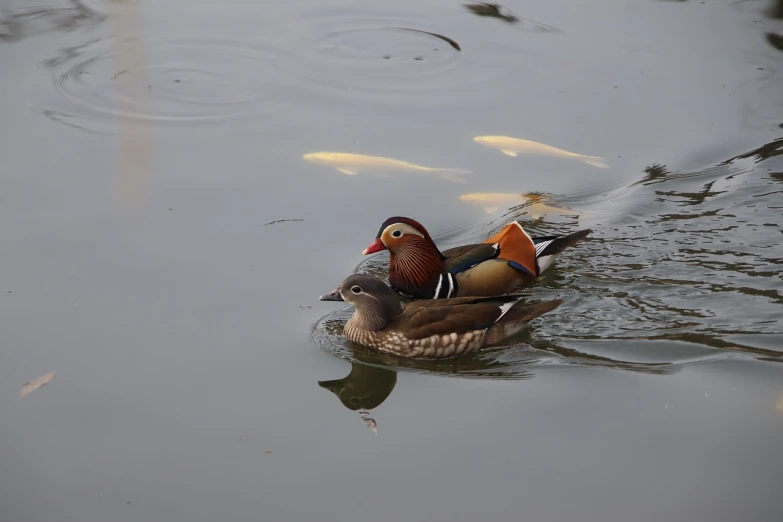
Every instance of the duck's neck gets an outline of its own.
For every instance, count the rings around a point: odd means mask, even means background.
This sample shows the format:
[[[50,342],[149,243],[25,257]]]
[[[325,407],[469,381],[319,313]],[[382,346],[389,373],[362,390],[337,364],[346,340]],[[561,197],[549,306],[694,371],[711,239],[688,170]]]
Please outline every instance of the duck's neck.
[[[405,293],[418,297],[432,297],[443,269],[443,256],[433,243],[423,238],[416,238],[408,241],[405,245],[394,252],[390,252],[390,260],[389,279],[393,287]]]
[[[364,331],[377,331],[383,329],[388,324],[388,320],[383,315],[372,310],[366,310],[360,311],[357,309],[348,321],[345,326],[346,329],[352,329]]]

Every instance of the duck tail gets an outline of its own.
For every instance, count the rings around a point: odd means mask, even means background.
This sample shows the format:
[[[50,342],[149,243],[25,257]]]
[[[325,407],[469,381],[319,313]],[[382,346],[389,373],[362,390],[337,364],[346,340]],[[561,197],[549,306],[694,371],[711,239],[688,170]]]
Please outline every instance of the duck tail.
[[[553,236],[542,238],[533,238],[536,248],[536,257],[538,258],[558,254],[566,248],[572,246],[584,238],[593,231],[590,229],[586,229],[561,236]]]
[[[592,232],[590,228],[562,236],[552,236],[540,238],[534,238],[536,257],[536,262],[539,275],[552,266],[559,255],[565,248],[572,246]]]
[[[542,315],[555,309],[563,303],[562,299],[547,301],[528,305],[518,301],[505,313],[501,317],[494,325],[487,330],[485,341],[487,345],[495,344],[517,333],[523,329],[528,322]]]

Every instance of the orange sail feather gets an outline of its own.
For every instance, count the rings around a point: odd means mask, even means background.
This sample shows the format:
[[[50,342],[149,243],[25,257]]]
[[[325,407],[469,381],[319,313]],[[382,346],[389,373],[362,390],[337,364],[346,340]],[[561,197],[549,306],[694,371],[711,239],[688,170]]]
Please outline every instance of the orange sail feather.
[[[508,260],[522,266],[535,277],[539,276],[536,260],[535,244],[532,239],[516,220],[508,224],[495,235],[484,241],[484,243],[491,244],[498,244],[500,252],[499,258]]]

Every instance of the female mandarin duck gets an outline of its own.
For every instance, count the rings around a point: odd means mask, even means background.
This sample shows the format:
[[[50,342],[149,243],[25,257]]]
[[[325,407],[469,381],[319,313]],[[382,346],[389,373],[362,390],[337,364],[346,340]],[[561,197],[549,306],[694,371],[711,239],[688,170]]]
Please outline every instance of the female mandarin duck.
[[[521,330],[527,322],[559,306],[563,300],[556,300],[527,305],[520,303],[521,295],[512,295],[493,297],[474,297],[413,301],[403,307],[394,291],[381,280],[372,276],[359,274],[347,277],[339,287],[330,293],[320,297],[320,301],[347,301],[357,309],[344,326],[344,333],[350,340],[377,350],[408,358],[427,359],[444,359],[473,352],[484,346],[495,344]]]
[[[434,299],[473,296],[494,296],[508,293],[536,279],[553,264],[558,254],[590,233],[588,229],[561,236],[551,236],[531,238],[517,221],[509,223],[495,235],[480,244],[465,245],[440,252],[424,227],[415,220],[404,217],[391,217],[382,224],[374,242],[363,251],[364,255],[388,249],[390,253],[389,280],[395,290],[419,299]]]

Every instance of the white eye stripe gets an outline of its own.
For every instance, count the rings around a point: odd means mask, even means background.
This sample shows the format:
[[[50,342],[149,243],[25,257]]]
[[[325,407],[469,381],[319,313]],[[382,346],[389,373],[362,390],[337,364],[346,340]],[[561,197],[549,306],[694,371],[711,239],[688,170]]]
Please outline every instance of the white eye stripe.
[[[387,233],[393,237],[398,238],[403,234],[407,234],[414,235],[424,238],[424,235],[413,227],[405,223],[397,223],[388,226],[383,231],[382,235]],[[394,233],[400,231],[400,236],[395,236]]]

